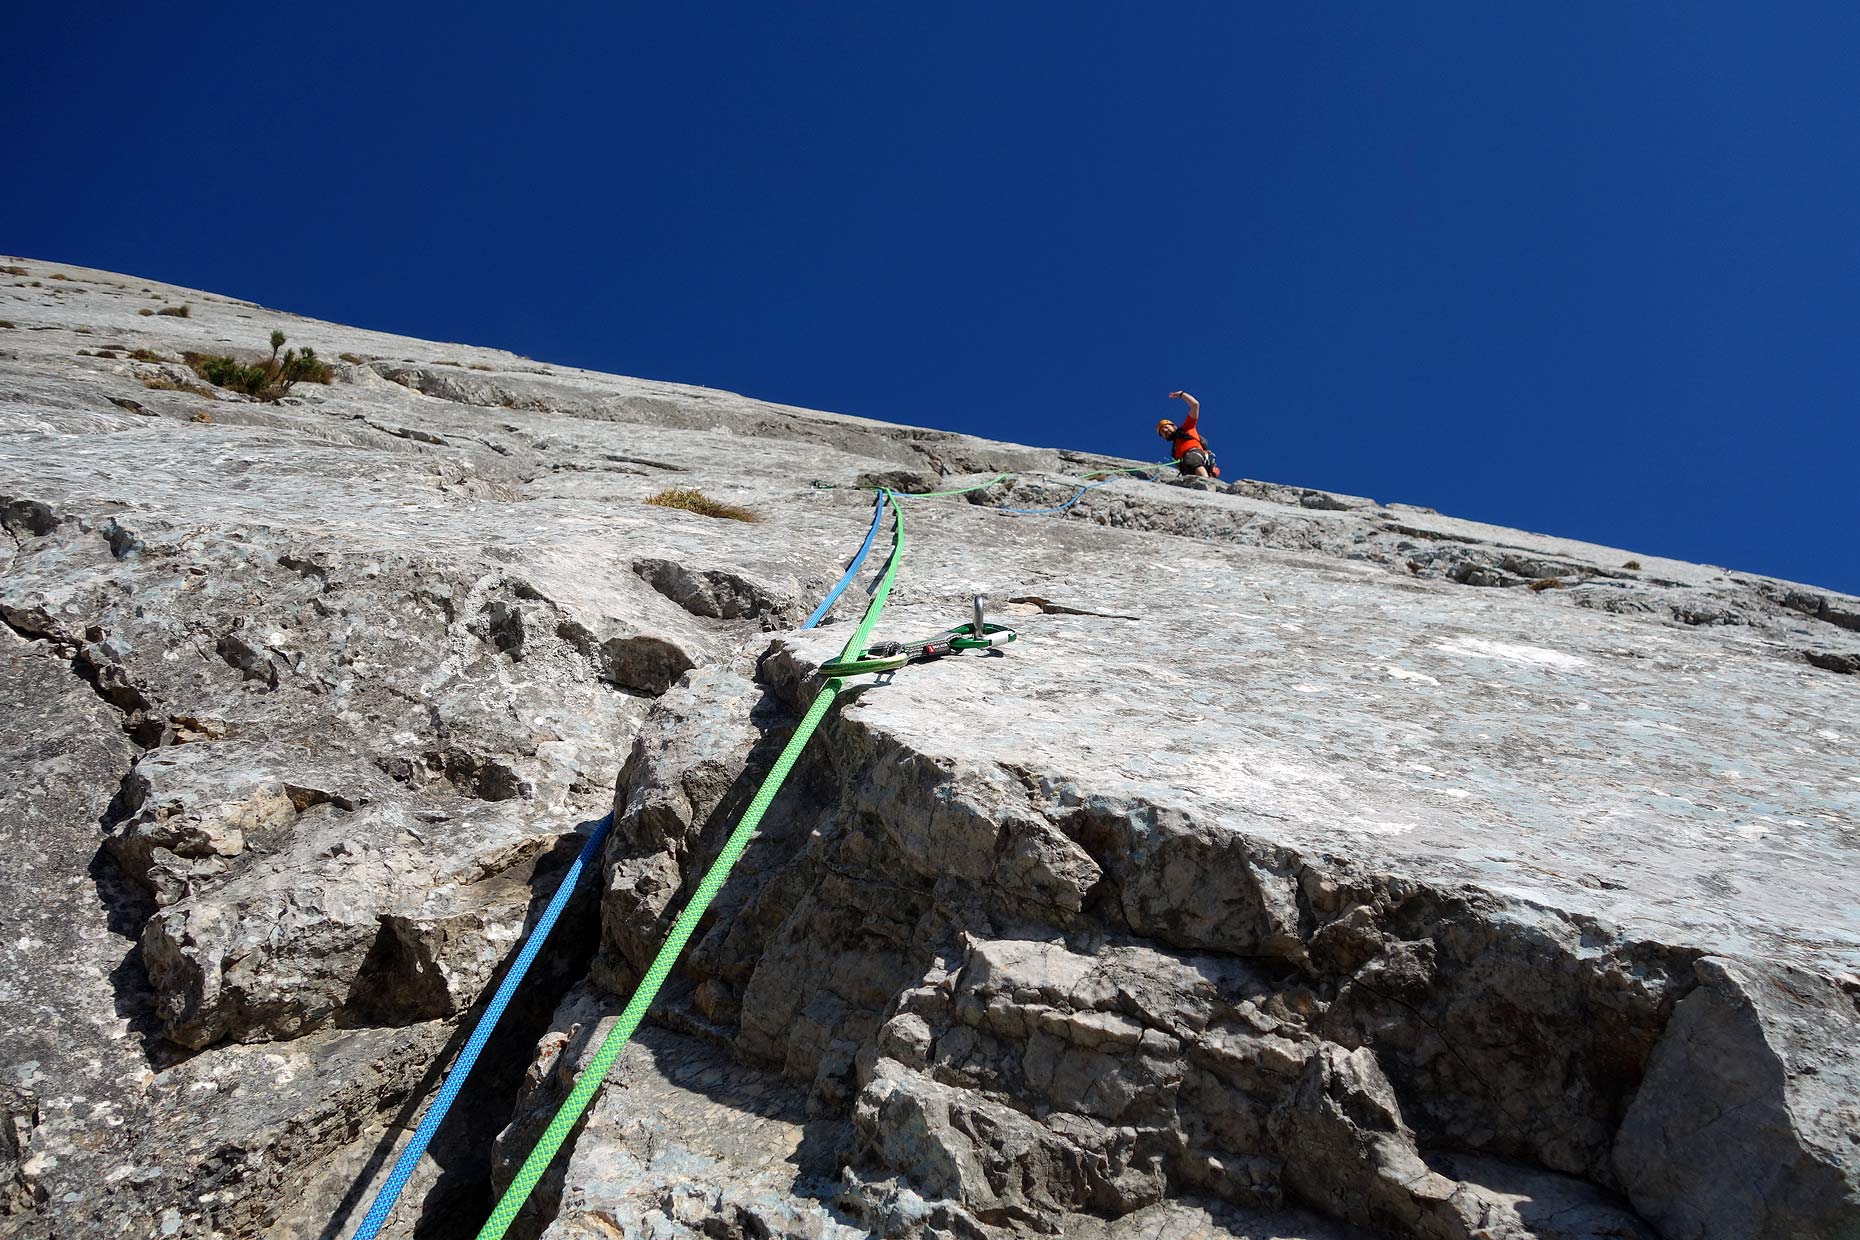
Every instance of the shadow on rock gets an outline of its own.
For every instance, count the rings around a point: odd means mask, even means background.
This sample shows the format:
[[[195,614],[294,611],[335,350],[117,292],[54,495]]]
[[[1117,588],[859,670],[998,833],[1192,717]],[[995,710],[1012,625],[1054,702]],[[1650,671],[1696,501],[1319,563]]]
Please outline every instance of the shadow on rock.
[[[128,949],[108,975],[115,1015],[129,1022],[129,1028],[150,1068],[159,1071],[183,1060],[192,1053],[165,1038],[155,1005],[155,995],[144,962],[140,933],[158,908],[151,893],[124,873],[114,856],[101,846],[86,868],[99,904],[104,913],[107,932],[128,942]]]
[[[492,1141],[510,1113],[534,1044],[568,989],[586,972],[596,940],[597,886],[584,875],[582,885],[562,913],[547,946],[518,989],[514,1001],[488,1042],[424,1158],[440,1171],[415,1201],[411,1190],[402,1200],[396,1213],[419,1215],[412,1234],[421,1238],[468,1234],[495,1205],[490,1178]],[[357,1209],[365,1207],[383,1182],[403,1136],[413,1128],[523,947],[519,938],[474,1003],[460,1017],[452,1035],[389,1124],[318,1240],[334,1240],[345,1233]],[[537,861],[524,920],[526,934],[537,922],[587,838],[598,825],[599,819],[582,822]]]

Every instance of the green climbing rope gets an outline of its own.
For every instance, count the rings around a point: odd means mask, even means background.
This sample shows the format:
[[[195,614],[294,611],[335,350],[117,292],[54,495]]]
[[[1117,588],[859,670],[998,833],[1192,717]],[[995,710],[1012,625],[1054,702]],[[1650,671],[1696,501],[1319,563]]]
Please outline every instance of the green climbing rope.
[[[840,678],[827,679],[675,923],[627,1005],[520,1168],[480,1232],[477,1240],[502,1240],[533,1189],[601,1087],[616,1058],[636,1030],[694,930],[743,851],[798,758],[844,684]],[[904,549],[903,515],[892,492],[885,495],[895,521],[890,556],[864,615],[842,652],[843,659],[862,650],[890,595]]]
[[[959,489],[924,492],[891,492],[895,498],[914,499],[949,497],[962,495],[985,489],[998,483],[1017,476],[1012,473],[1001,473],[983,482]]]
[[[903,555],[905,536],[900,499],[939,498],[967,495],[1017,476],[1003,473],[969,487],[929,492],[898,492],[880,487],[881,498],[893,515],[893,541],[889,557],[862,618],[837,658],[823,665],[824,683],[740,819],[671,928],[666,939],[627,1004],[543,1132],[480,1231],[476,1240],[502,1240],[540,1179],[601,1088],[616,1059],[639,1026],[697,926],[748,845],[762,819],[844,684],[844,677],[866,671],[889,670],[911,660],[912,651],[945,643],[951,649],[981,648],[1014,639],[1010,629],[982,622],[979,611],[974,626],[951,630],[919,643],[884,643],[888,653],[881,657],[865,645],[889,598]],[[1105,476],[1142,471],[1145,467],[1094,472]],[[829,488],[834,484],[814,481],[814,487]]]

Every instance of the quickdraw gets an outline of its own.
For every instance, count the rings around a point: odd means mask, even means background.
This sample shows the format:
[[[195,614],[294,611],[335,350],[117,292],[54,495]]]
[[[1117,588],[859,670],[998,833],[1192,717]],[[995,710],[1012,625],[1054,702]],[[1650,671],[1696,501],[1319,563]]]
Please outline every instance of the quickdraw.
[[[880,642],[867,647],[856,657],[843,657],[822,663],[819,675],[829,678],[894,671],[912,663],[928,661],[965,650],[994,648],[1016,640],[1018,635],[1011,627],[986,622],[981,595],[973,599],[974,615],[972,622],[948,629],[929,638],[904,642]]]

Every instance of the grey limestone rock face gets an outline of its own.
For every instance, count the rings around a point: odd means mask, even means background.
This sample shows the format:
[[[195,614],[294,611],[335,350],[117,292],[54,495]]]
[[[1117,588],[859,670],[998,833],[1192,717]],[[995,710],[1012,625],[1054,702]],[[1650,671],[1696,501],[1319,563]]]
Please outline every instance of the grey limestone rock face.
[[[299,319],[219,296],[29,259],[1,292],[0,564],[0,755],[0,1235],[339,1239],[353,1230],[482,1003],[599,817],[615,814],[604,855],[392,1221],[389,1236],[471,1235],[607,1028],[788,736],[864,600],[855,586],[815,632],[796,632],[867,530],[875,485],[922,491],[1014,475],[957,499],[905,502],[910,548],[879,638],[910,638],[965,618],[974,593],[1021,633],[1013,645],[861,679],[839,699],[516,1234],[557,1237],[1086,1237],[1844,1240],[1860,1229],[1860,679],[1860,601],[1808,587],[1275,482],[1086,477],[1130,462],[910,428]],[[333,380],[267,404],[200,385],[183,352],[259,352],[273,327],[335,361]],[[751,524],[644,502],[674,486],[752,510]],[[189,318],[137,313],[187,301]]]
[[[1614,1155],[1619,1177],[1638,1207],[1672,1240],[1733,1234],[1801,1236],[1803,1240],[1860,1236],[1860,994],[1830,989],[1797,969],[1713,957],[1696,964],[1701,984],[1680,1001],[1622,1127]]]

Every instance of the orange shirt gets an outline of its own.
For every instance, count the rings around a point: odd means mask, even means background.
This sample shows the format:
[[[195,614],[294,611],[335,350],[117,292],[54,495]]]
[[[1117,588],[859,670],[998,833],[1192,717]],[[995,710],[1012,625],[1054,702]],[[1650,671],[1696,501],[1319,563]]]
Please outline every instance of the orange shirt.
[[[1197,425],[1199,415],[1198,410],[1189,414],[1178,427],[1172,439],[1172,458],[1179,461],[1190,450],[1205,450],[1205,446],[1198,432]]]

